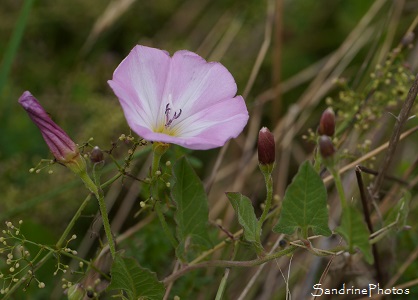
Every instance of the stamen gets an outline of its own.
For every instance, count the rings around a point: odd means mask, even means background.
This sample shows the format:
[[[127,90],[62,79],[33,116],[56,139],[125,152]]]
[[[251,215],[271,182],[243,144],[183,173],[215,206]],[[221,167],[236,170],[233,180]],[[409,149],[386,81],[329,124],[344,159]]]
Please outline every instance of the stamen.
[[[167,104],[165,110],[166,121],[165,126],[166,128],[171,126],[172,122],[180,117],[181,113],[182,113],[182,109],[179,110],[179,112],[174,112],[174,116],[170,119],[170,115],[171,107],[170,109],[169,104]]]
[[[178,114],[178,116],[176,111],[173,118],[173,120],[179,118],[182,112],[182,109],[180,109]]]
[[[170,113],[171,109],[169,106],[169,103],[167,103],[165,110],[165,114],[166,116]]]

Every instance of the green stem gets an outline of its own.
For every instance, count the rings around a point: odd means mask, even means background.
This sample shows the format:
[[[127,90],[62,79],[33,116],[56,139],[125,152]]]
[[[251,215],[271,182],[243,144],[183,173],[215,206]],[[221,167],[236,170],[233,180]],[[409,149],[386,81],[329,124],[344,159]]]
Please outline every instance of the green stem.
[[[227,281],[230,273],[230,268],[226,268],[224,272],[224,275],[219,286],[216,296],[215,300],[219,300],[223,299],[223,295],[225,290]]]
[[[160,161],[162,156],[168,148],[168,144],[154,143],[153,146],[153,159],[151,169],[151,178],[155,178],[156,173],[159,169]],[[164,232],[167,237],[172,245],[176,250],[178,243],[170,230],[168,225],[165,219],[165,217],[161,209],[161,206],[157,199],[155,202],[155,210]],[[155,183],[156,187],[156,191],[158,192],[158,179]]]
[[[166,285],[171,282],[175,281],[176,279],[193,270],[201,268],[214,267],[226,267],[224,268],[233,267],[252,267],[260,265],[272,260],[294,252],[299,247],[291,245],[285,249],[263,257],[254,260],[248,261],[228,261],[218,260],[206,261],[196,264],[190,264],[186,266],[182,269],[175,273],[165,278],[162,282]]]
[[[82,212],[89,202],[91,198],[91,194],[89,194],[82,203],[73,217],[70,222],[67,226],[65,230],[56,244],[56,247],[57,249],[61,247],[65,240],[68,236],[70,232],[73,228],[76,222],[81,215]]]
[[[266,197],[265,206],[262,214],[258,222],[257,227],[257,232],[259,243],[260,239],[262,226],[267,217],[268,214],[271,207],[272,200],[273,194],[273,182],[271,174],[272,173],[264,172],[263,173],[265,181],[267,194]]]
[[[161,157],[163,155],[161,155],[154,151],[153,154],[153,158],[151,170],[151,177],[154,177],[159,168]]]
[[[317,173],[321,172],[320,171],[321,163],[321,159],[319,151],[319,148],[317,147],[315,148],[314,163],[314,168]]]
[[[105,231],[106,237],[108,241],[110,251],[113,259],[115,258],[116,254],[115,245],[112,234],[110,224],[108,217],[105,201],[102,189],[95,184],[91,179],[86,172],[79,175],[85,184],[88,189],[94,194],[98,201],[103,224]]]
[[[333,167],[329,168],[329,169],[334,179],[334,180],[340,200],[342,209],[348,208],[347,207],[347,202],[344,191],[342,183],[341,178],[338,171]]]

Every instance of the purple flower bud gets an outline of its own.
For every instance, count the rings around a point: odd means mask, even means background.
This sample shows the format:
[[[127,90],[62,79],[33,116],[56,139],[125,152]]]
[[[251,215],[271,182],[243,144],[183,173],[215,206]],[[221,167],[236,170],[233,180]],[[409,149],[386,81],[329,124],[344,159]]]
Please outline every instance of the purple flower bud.
[[[332,157],[336,151],[330,137],[325,135],[323,135],[319,138],[318,142],[319,150],[322,157],[322,158],[327,159]]]
[[[73,162],[78,162],[81,157],[77,146],[70,138],[49,116],[34,96],[29,91],[25,91],[19,99],[18,101],[26,111],[31,119],[40,130],[43,137],[50,150],[58,162],[67,165]]]
[[[260,164],[263,165],[269,165],[274,164],[275,160],[275,143],[273,134],[270,132],[268,128],[264,127],[259,131],[258,144],[258,159]]]
[[[95,146],[91,152],[90,154],[90,158],[91,162],[96,163],[102,162],[104,160],[104,156],[102,150],[97,146]]]
[[[320,119],[320,121],[318,129],[318,133],[321,135],[333,136],[335,131],[335,114],[332,108],[327,108],[323,113]]]

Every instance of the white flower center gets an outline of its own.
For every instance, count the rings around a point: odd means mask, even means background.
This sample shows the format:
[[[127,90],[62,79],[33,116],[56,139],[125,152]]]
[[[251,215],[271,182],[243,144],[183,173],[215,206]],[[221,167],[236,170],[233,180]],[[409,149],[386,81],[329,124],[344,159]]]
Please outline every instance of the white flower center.
[[[159,118],[160,122],[157,128],[155,128],[154,132],[166,134],[172,136],[177,136],[181,133],[175,121],[179,119],[182,114],[182,108],[177,111],[174,110],[172,102],[172,96],[173,95],[169,94],[167,104],[165,105],[165,109],[160,112],[165,114]]]

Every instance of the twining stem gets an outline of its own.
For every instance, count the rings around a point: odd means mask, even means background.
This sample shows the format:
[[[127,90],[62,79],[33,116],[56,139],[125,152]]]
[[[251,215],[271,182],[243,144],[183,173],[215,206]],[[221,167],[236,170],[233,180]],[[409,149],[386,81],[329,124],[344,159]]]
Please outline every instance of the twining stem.
[[[115,258],[116,254],[115,245],[112,234],[110,224],[108,217],[105,201],[104,197],[103,192],[100,186],[98,187],[91,179],[86,172],[79,175],[85,184],[88,189],[94,194],[98,201],[99,205],[100,212],[102,217],[103,224],[105,231],[106,237],[108,241],[110,251],[113,259]]]

